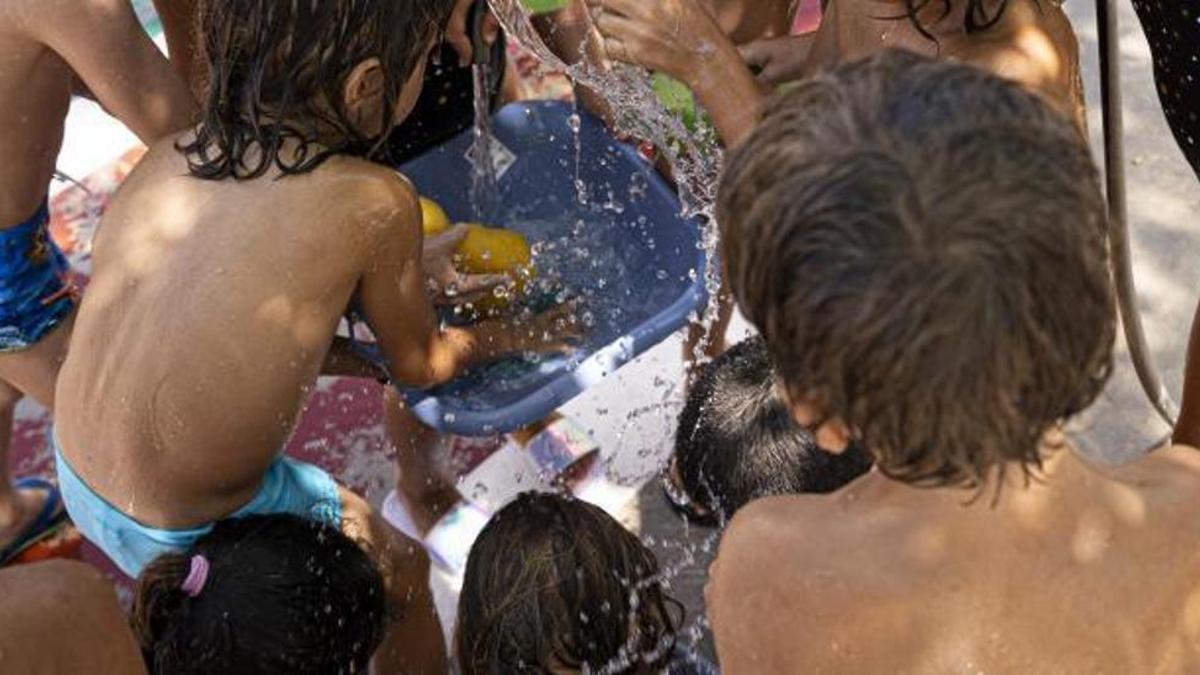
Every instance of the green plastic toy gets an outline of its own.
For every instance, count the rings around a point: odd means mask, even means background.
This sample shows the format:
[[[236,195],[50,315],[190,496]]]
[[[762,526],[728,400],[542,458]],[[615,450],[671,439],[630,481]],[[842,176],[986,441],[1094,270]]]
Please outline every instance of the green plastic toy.
[[[526,8],[533,14],[540,14],[547,13],[561,9],[567,6],[571,0],[522,0]]]

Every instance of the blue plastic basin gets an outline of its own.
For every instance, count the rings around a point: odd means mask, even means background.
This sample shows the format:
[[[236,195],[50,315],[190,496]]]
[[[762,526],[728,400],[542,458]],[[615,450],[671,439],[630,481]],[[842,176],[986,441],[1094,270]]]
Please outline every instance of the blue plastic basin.
[[[581,111],[578,145],[568,123],[574,107],[560,102],[526,102],[506,106],[493,118],[494,136],[516,158],[499,179],[500,210],[487,225],[513,228],[552,251],[536,258],[541,278],[553,277],[582,301],[590,326],[586,340],[572,357],[538,361],[512,360],[481,367],[444,386],[425,392],[406,392],[418,418],[438,430],[463,435],[481,435],[514,430],[536,422],[684,326],[707,298],[703,282],[705,263],[699,223],[682,217],[679,199],[659,174],[630,146],[612,139],[601,122]],[[469,200],[471,167],[466,157],[473,137],[471,130],[400,168],[424,195],[442,204],[453,222],[474,220]],[[576,177],[586,186],[586,205],[579,198]]]

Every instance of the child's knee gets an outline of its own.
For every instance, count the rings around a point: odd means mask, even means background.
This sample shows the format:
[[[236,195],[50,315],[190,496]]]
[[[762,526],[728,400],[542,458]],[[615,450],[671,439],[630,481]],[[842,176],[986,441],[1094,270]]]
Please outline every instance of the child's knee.
[[[14,386],[5,381],[0,380],[0,413],[11,412],[23,397],[23,393]]]

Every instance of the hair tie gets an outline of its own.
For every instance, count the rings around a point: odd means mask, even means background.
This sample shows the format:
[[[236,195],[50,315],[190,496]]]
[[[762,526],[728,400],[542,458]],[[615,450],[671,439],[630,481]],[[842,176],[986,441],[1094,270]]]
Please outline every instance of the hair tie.
[[[203,555],[196,555],[191,558],[189,573],[181,585],[180,590],[188,596],[195,599],[202,591],[207,581],[210,565],[208,560]]]

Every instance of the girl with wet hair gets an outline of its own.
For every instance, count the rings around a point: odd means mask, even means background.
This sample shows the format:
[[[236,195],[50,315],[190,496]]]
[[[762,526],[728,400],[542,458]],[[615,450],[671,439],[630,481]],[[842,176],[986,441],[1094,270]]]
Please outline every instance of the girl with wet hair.
[[[177,147],[187,156],[191,175],[203,179],[258,178],[276,166],[284,175],[309,172],[336,154],[367,156],[379,153],[387,136],[398,121],[396,108],[409,78],[424,78],[424,63],[448,19],[454,2],[421,0],[328,0],[318,3],[300,1],[214,0],[201,2],[199,20],[209,72],[202,117],[192,138],[185,138]],[[382,104],[353,109],[347,102],[346,81],[367,62],[373,64],[369,86]]]
[[[471,549],[459,604],[455,648],[463,675],[494,675],[520,673],[707,673],[709,667],[692,656],[681,656],[675,635],[682,622],[682,607],[663,590],[660,567],[652,552],[604,511],[588,503],[557,495],[526,493],[500,511],[485,528]]]
[[[356,543],[331,526],[289,515],[271,515],[221,521],[186,553],[164,555],[149,565],[139,579],[132,622],[151,675],[320,675],[365,673],[370,657],[382,640],[387,611],[383,578],[375,563]]]

